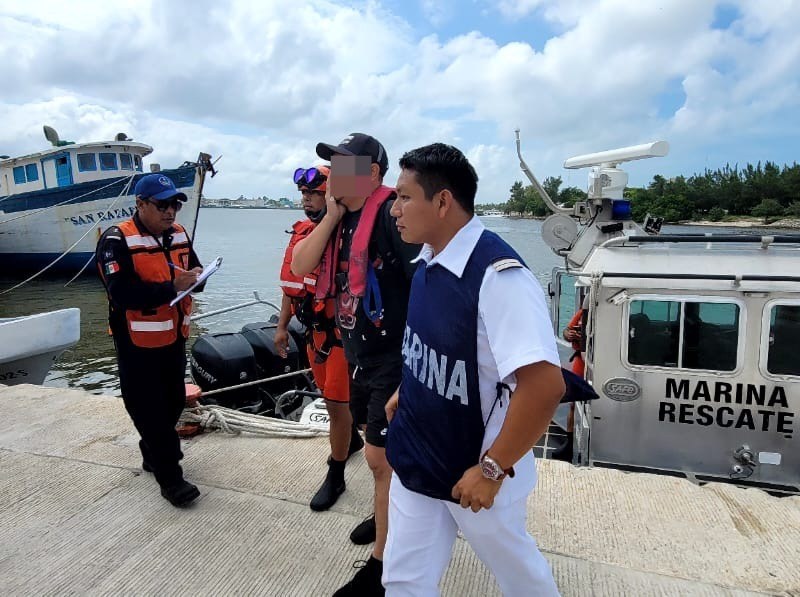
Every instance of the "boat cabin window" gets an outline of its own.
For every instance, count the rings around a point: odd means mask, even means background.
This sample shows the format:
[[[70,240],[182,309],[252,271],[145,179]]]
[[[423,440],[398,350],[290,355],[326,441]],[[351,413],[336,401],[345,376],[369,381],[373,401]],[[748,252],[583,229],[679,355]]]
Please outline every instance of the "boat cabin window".
[[[24,166],[18,166],[13,168],[13,175],[15,184],[23,184],[30,182],[38,181],[39,179],[38,167],[36,163],[31,163]]]
[[[94,153],[78,153],[77,156],[78,169],[80,172],[89,171],[93,171],[97,170],[96,158]]]
[[[25,170],[23,166],[13,167],[13,175],[15,184],[23,184],[27,182],[26,179]]]
[[[124,170],[133,170],[133,166],[132,155],[129,153],[122,153],[119,155],[120,161],[120,168]]]
[[[140,173],[143,169],[142,160],[141,156],[137,155],[134,155],[135,170],[140,171]]]
[[[100,166],[101,170],[117,170],[117,155],[114,153],[100,153],[99,156]]]
[[[39,177],[38,171],[38,167],[36,163],[26,164],[25,168],[27,180],[29,182],[38,181]]]
[[[771,374],[800,376],[800,358],[797,352],[798,337],[800,339],[800,305],[774,305],[770,311],[770,319],[768,343],[767,370]]]
[[[549,288],[549,293],[551,300],[551,312],[556,338],[561,339],[564,330],[575,313],[576,308],[580,306],[582,293],[588,290],[583,287],[576,287],[577,276],[568,273],[560,268],[554,268]]]
[[[732,371],[736,368],[739,339],[740,306],[734,303],[683,300],[677,301],[652,299],[648,300],[633,300],[629,307],[627,361],[632,365],[637,365],[723,371]]]

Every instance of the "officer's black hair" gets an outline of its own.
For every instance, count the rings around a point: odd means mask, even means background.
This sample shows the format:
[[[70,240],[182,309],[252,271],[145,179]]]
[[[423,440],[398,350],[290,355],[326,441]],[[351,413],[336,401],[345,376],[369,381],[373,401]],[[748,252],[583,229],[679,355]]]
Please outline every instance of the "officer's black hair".
[[[426,199],[432,200],[434,194],[447,188],[456,200],[468,214],[474,214],[474,201],[477,189],[478,177],[474,169],[462,152],[453,146],[441,143],[435,143],[406,152],[399,161],[399,168],[415,172],[417,181],[424,190]]]

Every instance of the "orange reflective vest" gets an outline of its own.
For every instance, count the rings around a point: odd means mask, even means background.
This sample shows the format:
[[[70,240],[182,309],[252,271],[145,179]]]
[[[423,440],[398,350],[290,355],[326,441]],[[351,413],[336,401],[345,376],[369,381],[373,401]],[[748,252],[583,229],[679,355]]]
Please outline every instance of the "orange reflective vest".
[[[317,225],[310,220],[297,221],[292,228],[291,237],[285,252],[280,274],[280,281],[279,283],[284,294],[294,299],[304,299],[309,293],[312,297],[316,290],[316,285],[319,268],[304,276],[297,276],[292,273],[291,266],[293,251],[296,244],[308,236]]]
[[[177,224],[173,225],[175,231],[169,251],[165,251],[155,236],[142,234],[132,218],[118,225],[124,237],[133,262],[134,270],[141,280],[145,282],[160,283],[173,281],[173,270],[169,264],[173,264],[184,269],[188,268],[190,245],[188,236],[184,228]],[[150,310],[126,310],[127,329],[132,343],[136,346],[144,348],[157,348],[170,345],[178,339],[178,328],[183,338],[188,338],[190,330],[190,317],[192,310],[192,298],[188,295],[172,308],[166,303]]]
[[[570,359],[572,372],[581,377],[584,377],[585,369],[585,363],[583,359],[581,348],[582,348],[582,342],[578,341],[573,341],[571,344],[574,352]],[[583,334],[585,334],[585,326],[582,325],[584,311],[581,307],[574,315],[566,327],[578,330]]]

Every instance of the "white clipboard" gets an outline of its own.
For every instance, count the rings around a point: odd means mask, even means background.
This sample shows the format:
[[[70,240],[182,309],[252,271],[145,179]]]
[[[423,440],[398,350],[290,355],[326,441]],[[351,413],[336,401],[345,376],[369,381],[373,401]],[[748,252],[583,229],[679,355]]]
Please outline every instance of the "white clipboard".
[[[220,268],[223,260],[221,256],[218,256],[211,264],[207,265],[199,275],[197,281],[192,286],[178,294],[168,305],[172,307],[189,294],[198,286],[204,282]]]

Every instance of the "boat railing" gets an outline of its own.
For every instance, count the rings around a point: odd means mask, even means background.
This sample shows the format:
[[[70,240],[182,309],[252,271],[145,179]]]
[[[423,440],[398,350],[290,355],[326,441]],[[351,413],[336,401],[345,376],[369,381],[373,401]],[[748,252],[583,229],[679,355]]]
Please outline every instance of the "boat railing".
[[[209,317],[241,309],[260,304],[274,308],[278,312],[280,312],[280,307],[269,301],[262,299],[257,291],[253,291],[254,300],[231,306],[192,316],[190,320],[195,321]]]
[[[646,236],[618,236],[607,240],[600,244],[598,248],[606,248],[619,247],[628,244],[680,243],[710,243],[729,244],[736,243],[759,244],[761,248],[766,248],[773,244],[800,244],[800,234],[772,235],[732,234],[719,234],[707,233],[705,234],[673,234]]]

